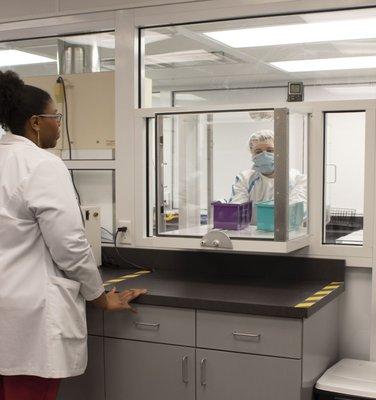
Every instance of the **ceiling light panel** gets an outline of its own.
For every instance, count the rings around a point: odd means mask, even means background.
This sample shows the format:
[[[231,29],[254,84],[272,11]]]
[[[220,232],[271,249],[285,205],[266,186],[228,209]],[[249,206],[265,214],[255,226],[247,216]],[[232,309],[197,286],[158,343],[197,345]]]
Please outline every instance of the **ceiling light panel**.
[[[17,50],[0,50],[0,67],[11,66],[25,65],[45,63],[49,63],[56,62],[56,60],[49,58]]]
[[[376,38],[376,17],[369,18],[308,23],[261,27],[209,32],[203,34],[207,36],[234,48],[282,45],[305,43],[324,42],[328,42],[346,40],[369,39]]]
[[[298,60],[271,62],[270,65],[286,72],[307,72],[322,71],[345,70],[368,69],[376,68],[376,56],[366,56],[362,57],[348,57],[332,58],[320,59]]]
[[[211,53],[204,50],[191,50],[189,51],[185,51],[166,53],[149,55],[145,56],[145,63],[148,65],[160,64],[179,63],[185,63],[201,61],[216,61],[220,59],[215,53]]]

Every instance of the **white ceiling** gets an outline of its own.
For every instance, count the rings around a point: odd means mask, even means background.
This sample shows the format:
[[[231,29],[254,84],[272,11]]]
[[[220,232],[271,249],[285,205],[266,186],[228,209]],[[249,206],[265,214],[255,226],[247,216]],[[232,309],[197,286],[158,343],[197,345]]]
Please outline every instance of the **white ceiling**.
[[[342,41],[327,43],[309,43],[249,48],[233,48],[209,38],[201,33],[209,31],[235,29],[286,24],[349,18],[354,15],[358,18],[364,16],[376,16],[376,9],[358,11],[299,15],[226,21],[170,27],[145,29],[146,44],[145,55],[151,55],[196,50],[204,50],[208,52],[220,52],[226,56],[219,62],[207,62],[203,61],[189,64],[171,63],[160,65],[146,66],[146,76],[153,80],[153,90],[165,90],[220,88],[283,85],[292,80],[301,80],[307,83],[369,81],[376,81],[376,69],[295,73],[287,73],[270,66],[268,62],[306,59],[376,55],[376,39]],[[53,58],[57,56],[57,38],[47,38],[7,43],[0,43],[0,48],[14,48]],[[56,64],[42,64],[13,68],[23,76],[34,75],[57,74]],[[114,60],[114,48],[100,47],[100,59]]]

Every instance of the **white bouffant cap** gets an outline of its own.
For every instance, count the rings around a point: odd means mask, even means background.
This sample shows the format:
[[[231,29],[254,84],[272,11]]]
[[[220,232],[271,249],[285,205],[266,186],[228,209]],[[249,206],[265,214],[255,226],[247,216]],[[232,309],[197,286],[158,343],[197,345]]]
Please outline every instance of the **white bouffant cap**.
[[[264,129],[266,130],[262,130],[252,133],[248,141],[248,146],[251,152],[253,150],[255,146],[259,143],[268,142],[274,142],[274,134],[272,130],[270,130]]]

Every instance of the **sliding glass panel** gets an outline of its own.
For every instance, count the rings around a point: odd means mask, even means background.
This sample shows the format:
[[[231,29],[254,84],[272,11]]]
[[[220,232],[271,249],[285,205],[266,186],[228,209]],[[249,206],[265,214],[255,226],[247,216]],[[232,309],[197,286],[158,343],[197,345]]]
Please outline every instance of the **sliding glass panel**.
[[[323,224],[323,243],[328,244],[363,245],[364,188],[365,131],[365,111],[359,111],[350,112],[328,112],[324,114],[325,119],[325,194]]]
[[[201,237],[213,228],[226,230],[229,236],[235,238],[274,239],[274,110],[250,110],[222,112],[167,114],[156,114],[157,196],[157,219],[159,235],[192,236]]]

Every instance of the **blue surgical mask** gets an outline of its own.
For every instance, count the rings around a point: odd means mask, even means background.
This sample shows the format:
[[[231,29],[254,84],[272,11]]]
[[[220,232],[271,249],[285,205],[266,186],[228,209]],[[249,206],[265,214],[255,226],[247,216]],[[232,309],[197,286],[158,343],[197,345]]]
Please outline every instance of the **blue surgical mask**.
[[[265,151],[263,152],[258,154],[254,156],[253,157],[252,159],[254,163],[253,168],[257,171],[263,174],[270,174],[274,172],[274,153]]]

